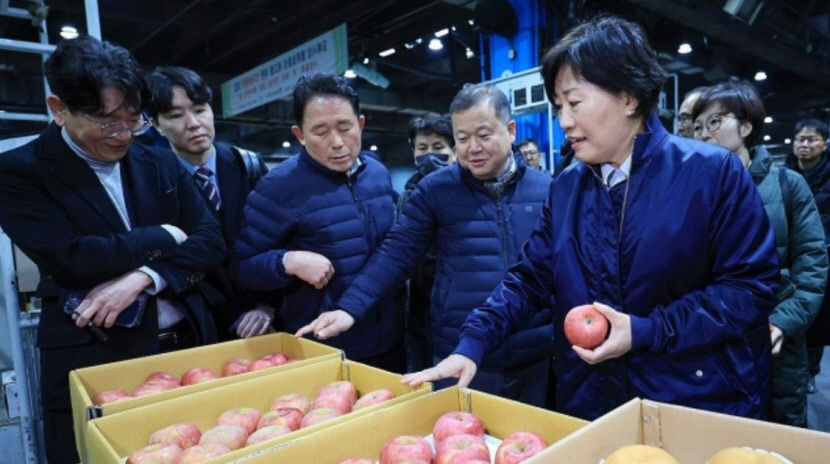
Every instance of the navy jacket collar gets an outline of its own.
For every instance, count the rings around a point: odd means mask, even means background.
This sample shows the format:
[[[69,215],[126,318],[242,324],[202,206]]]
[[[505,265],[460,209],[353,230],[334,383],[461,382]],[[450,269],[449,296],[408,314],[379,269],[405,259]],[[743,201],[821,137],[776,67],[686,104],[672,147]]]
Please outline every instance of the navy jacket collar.
[[[304,146],[298,154],[298,162],[322,174],[327,177],[344,181],[348,178],[347,174],[342,172],[332,170],[319,163],[310,156]],[[362,152],[357,155],[361,160],[361,165],[351,177],[356,177],[366,168],[367,158]]]

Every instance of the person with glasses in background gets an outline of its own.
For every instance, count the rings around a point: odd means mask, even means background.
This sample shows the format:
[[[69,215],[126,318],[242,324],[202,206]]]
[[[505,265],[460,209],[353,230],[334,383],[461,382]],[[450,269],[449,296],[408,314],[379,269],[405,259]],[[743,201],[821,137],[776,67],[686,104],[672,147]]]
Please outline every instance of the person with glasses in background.
[[[798,122],[795,126],[793,142],[793,152],[787,156],[786,166],[803,175],[811,190],[820,214],[825,234],[825,246],[830,245],[830,153],[828,153],[828,138],[830,131],[826,123],[816,119],[806,119]],[[824,299],[819,314],[807,332],[809,383],[807,389],[808,393],[815,392],[815,377],[819,372],[824,347],[830,343],[830,285],[826,285]]]
[[[539,150],[538,144],[534,139],[528,138],[521,141],[517,144],[518,149],[528,166],[537,170],[542,170],[541,161],[541,153]]]
[[[689,138],[694,138],[693,129],[692,109],[700,96],[708,87],[702,86],[693,89],[685,94],[682,102],[678,110],[677,121],[677,135]]]
[[[770,154],[763,145],[755,145],[763,132],[765,109],[757,92],[750,82],[730,80],[711,87],[700,96],[693,109],[695,139],[716,144],[736,154],[748,171],[757,187],[774,232],[780,268],[777,302],[769,316],[769,332],[772,357],[772,421],[802,427],[807,427],[807,405],[806,392],[808,384],[806,332],[819,310],[823,296],[828,267],[824,232],[818,210],[808,185],[803,177],[790,169],[774,166]]]
[[[190,176],[169,150],[151,149],[132,142],[150,124],[140,114],[150,97],[140,66],[125,48],[84,36],[60,42],[43,67],[52,93],[45,100],[55,120],[34,141],[0,156],[0,225],[14,243],[37,264],[41,278],[35,294],[43,300],[37,337],[41,366],[41,404],[43,409],[45,446],[49,464],[76,464],[79,460],[73,432],[68,375],[74,369],[157,353],[162,349],[175,349],[216,340],[215,329],[199,292],[194,287],[206,270],[223,262],[225,248],[218,223],[205,205]]]

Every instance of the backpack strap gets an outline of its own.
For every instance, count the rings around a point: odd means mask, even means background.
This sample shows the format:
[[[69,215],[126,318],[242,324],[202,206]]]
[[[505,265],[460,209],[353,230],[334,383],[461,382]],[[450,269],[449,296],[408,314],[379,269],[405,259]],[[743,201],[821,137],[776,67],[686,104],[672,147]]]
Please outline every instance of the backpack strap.
[[[791,222],[790,211],[790,191],[789,184],[787,180],[786,168],[782,166],[783,167],[779,167],[779,181],[782,200],[785,212],[785,216],[787,221],[787,226],[788,230]]]

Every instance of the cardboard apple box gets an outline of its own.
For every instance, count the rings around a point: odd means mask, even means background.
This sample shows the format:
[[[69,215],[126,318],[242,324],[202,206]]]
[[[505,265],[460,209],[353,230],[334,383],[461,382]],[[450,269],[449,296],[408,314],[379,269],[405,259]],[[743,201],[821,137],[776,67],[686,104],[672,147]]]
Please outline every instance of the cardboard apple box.
[[[202,432],[216,425],[219,416],[229,409],[239,407],[252,407],[266,413],[275,397],[290,393],[301,393],[313,398],[321,386],[338,380],[350,380],[361,395],[382,388],[390,390],[397,396],[386,402],[364,408],[325,422],[300,429],[291,433],[234,451],[221,457],[205,461],[211,464],[227,462],[253,454],[271,446],[330,427],[336,427],[352,418],[368,414],[431,392],[431,384],[425,384],[416,389],[402,384],[400,375],[385,371],[360,363],[335,359],[328,359],[316,363],[241,381],[90,420],[86,425],[87,451],[88,462],[96,464],[121,464],[130,453],[146,445],[152,432],[175,423],[183,422],[195,424]]]
[[[797,464],[807,464],[827,462],[830,455],[830,434],[755,420],[646,400],[634,399],[592,422],[587,426],[549,447],[525,463],[536,464],[555,462],[589,464],[596,464],[620,447],[635,444],[644,444],[660,447],[668,452],[681,463],[704,463],[718,451],[725,448],[746,446],[777,452]]]
[[[282,444],[265,449],[260,454],[235,462],[247,464],[269,464],[278,462],[334,464],[349,458],[378,459],[383,444],[389,439],[402,435],[430,436],[435,423],[443,414],[453,411],[473,412],[483,421],[487,434],[500,440],[517,431],[533,431],[550,443],[554,443],[585,426],[586,421],[470,389],[451,387],[392,406],[376,410],[370,414],[352,418],[336,427],[324,429],[312,434],[299,436]]]
[[[69,375],[70,392],[76,444],[83,463],[90,463],[84,458],[85,440],[85,423],[92,418],[100,417],[196,392],[246,380],[276,372],[284,371],[325,360],[343,360],[342,351],[320,343],[296,337],[286,333],[272,334],[210,345],[189,349],[74,370]],[[229,359],[237,356],[255,359],[275,351],[281,352],[296,362],[270,368],[222,378],[212,381],[180,387],[151,395],[111,403],[101,406],[93,404],[92,399],[100,392],[119,388],[129,392],[144,382],[148,375],[157,371],[166,371],[180,378],[189,369],[197,367],[210,367],[220,374],[224,363]]]

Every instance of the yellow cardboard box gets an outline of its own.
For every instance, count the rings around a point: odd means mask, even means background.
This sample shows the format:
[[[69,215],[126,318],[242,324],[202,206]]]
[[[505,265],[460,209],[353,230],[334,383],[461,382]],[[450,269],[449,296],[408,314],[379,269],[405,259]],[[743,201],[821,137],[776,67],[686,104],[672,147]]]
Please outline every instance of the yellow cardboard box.
[[[689,408],[647,400],[634,399],[592,422],[587,426],[555,444],[526,463],[535,464],[558,462],[573,464],[596,464],[620,447],[635,444],[645,444],[663,448],[682,464],[703,464],[720,449],[737,446],[746,446],[774,451],[786,457],[796,464],[814,464],[830,461],[830,434]]]
[[[335,427],[353,418],[429,393],[432,385],[426,384],[416,389],[400,383],[401,376],[355,362],[330,359],[283,372],[279,372],[207,390],[91,420],[87,424],[87,461],[96,464],[121,464],[130,453],[147,445],[151,433],[165,426],[181,422],[192,423],[204,431],[216,425],[217,418],[228,409],[239,407],[253,407],[267,413],[273,399],[281,395],[291,393],[303,393],[313,398],[321,386],[337,380],[350,380],[361,395],[377,389],[385,388],[396,394],[396,398],[383,403],[352,412],[341,417],[305,428],[271,440],[237,450],[220,458],[209,460],[204,463],[219,463],[242,457],[296,437],[331,427]]]
[[[298,437],[288,442],[271,446],[258,455],[235,461],[246,464],[296,463],[311,464],[334,464],[349,458],[378,459],[383,444],[390,439],[402,435],[431,435],[434,424],[441,415],[453,411],[473,412],[483,421],[488,435],[501,439],[516,431],[531,431],[537,433],[550,443],[554,443],[585,426],[586,421],[473,390],[451,387],[390,407],[377,410],[370,414],[355,418],[341,425]]]
[[[299,339],[288,333],[276,333],[267,335],[222,343],[79,369],[72,371],[69,377],[70,391],[76,444],[83,463],[89,463],[84,458],[85,424],[90,419],[123,411],[196,392],[250,379],[275,372],[284,371],[325,360],[340,360],[344,357],[341,351],[323,344],[304,339]],[[228,359],[238,356],[254,359],[275,351],[280,351],[290,358],[299,361],[276,367],[223,378],[217,380],[178,388],[155,394],[98,406],[93,404],[92,398],[100,392],[119,388],[129,392],[142,383],[151,372],[166,371],[180,378],[187,370],[197,367],[210,367],[220,374],[222,366]]]

